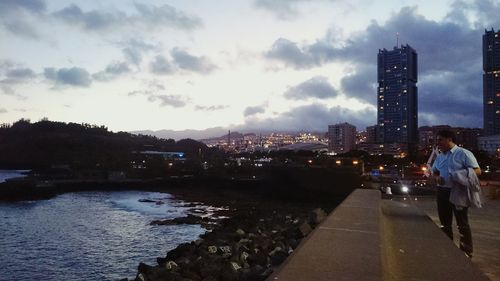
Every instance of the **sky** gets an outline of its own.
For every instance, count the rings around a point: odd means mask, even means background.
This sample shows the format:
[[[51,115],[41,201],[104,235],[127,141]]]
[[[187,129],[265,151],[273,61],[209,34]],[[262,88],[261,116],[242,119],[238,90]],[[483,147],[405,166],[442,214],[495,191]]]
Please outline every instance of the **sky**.
[[[220,128],[244,131],[275,130],[326,131],[329,124],[348,122],[356,125],[359,131],[376,123],[376,66],[378,49],[391,49],[398,43],[411,45],[418,53],[419,75],[418,80],[419,126],[444,124],[466,127],[482,127],[482,39],[485,29],[500,29],[500,0],[455,0],[451,1],[419,0],[195,0],[147,1],[109,0],[105,1],[19,0],[0,0],[0,123],[11,123],[25,117],[33,122],[46,118],[57,121],[103,125],[114,131],[157,130],[174,130]]]

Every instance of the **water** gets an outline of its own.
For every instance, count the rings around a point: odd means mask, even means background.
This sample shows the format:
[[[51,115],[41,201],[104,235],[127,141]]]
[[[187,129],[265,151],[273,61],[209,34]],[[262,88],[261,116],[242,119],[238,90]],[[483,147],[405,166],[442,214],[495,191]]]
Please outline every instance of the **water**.
[[[0,203],[0,266],[2,270],[0,280],[116,280],[122,278],[134,278],[139,262],[145,262],[152,265],[156,264],[156,257],[164,257],[168,251],[174,248],[179,244],[197,239],[205,230],[197,225],[149,226],[151,220],[179,217],[189,213],[189,209],[184,202],[173,199],[169,194],[149,192],[127,191],[125,192],[85,192],[64,194],[49,200],[11,203]],[[151,199],[161,203],[139,202],[139,199]],[[196,208],[210,210],[209,206],[199,206]]]
[[[0,183],[4,182],[6,179],[13,178],[24,177],[27,176],[23,173],[28,172],[30,171],[28,170],[0,170]]]

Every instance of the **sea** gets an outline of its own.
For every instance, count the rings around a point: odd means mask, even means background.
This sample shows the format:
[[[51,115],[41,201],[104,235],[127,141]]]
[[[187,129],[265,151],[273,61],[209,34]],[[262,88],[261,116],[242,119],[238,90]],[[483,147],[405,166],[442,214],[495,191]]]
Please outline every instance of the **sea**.
[[[151,220],[168,219],[185,216],[193,211],[210,216],[216,209],[201,203],[181,201],[166,193],[138,191],[119,191],[115,192],[88,192],[66,193],[48,200],[12,202],[0,202],[0,280],[118,280],[124,278],[134,279],[140,262],[156,265],[156,257],[165,257],[167,252],[182,243],[195,240],[206,230],[199,225],[170,225],[154,226],[150,225]],[[0,180],[11,177],[22,176],[22,172],[8,171],[0,171]]]

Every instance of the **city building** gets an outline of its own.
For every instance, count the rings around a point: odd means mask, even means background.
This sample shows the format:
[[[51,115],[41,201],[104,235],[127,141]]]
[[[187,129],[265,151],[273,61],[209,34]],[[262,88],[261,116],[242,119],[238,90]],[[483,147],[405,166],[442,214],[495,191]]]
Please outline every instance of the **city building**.
[[[479,149],[485,151],[491,156],[495,156],[496,158],[500,158],[500,134],[492,136],[490,136],[478,137],[478,143]]]
[[[455,142],[458,146],[463,147],[470,150],[474,150],[478,149],[478,138],[483,135],[483,130],[480,128],[474,128],[452,127],[448,125],[439,125],[435,126],[423,126],[419,128],[419,145],[420,149],[428,149],[435,145],[436,145],[437,133],[441,130],[445,129],[454,132],[455,136]]]
[[[337,124],[328,126],[328,148],[329,152],[332,152],[337,154],[342,153],[348,152],[355,149],[356,145],[356,127],[348,123],[341,123]]]
[[[485,30],[483,37],[483,104],[483,114],[484,130],[485,136],[488,136],[500,134],[500,31],[495,32],[492,27],[491,31]]]
[[[417,113],[418,109],[417,92],[417,52],[407,44],[400,47],[394,47],[393,50],[379,49],[378,57],[378,61],[377,116],[377,137],[376,142],[386,144],[393,143],[406,144],[409,150],[416,149],[418,124]]]

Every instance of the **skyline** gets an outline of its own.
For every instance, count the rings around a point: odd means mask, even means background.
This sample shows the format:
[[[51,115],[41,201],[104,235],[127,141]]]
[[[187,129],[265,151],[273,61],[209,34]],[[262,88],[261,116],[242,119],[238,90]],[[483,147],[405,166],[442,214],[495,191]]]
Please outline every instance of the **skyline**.
[[[410,44],[419,54],[419,126],[446,124],[465,127],[482,127],[482,37],[485,29],[500,28],[500,3],[493,1],[448,1],[441,3],[430,1],[381,1],[277,0],[221,1],[215,6],[200,0],[184,1],[143,1],[139,4],[132,1],[23,1],[1,0],[0,9],[0,123],[11,123],[24,117],[36,122],[44,117],[56,121],[104,125],[114,131],[203,129],[219,127],[242,131],[275,130],[327,130],[328,125],[345,122],[351,123],[360,129],[376,124],[377,70],[377,54],[379,49],[393,50],[399,32],[399,44]]]

